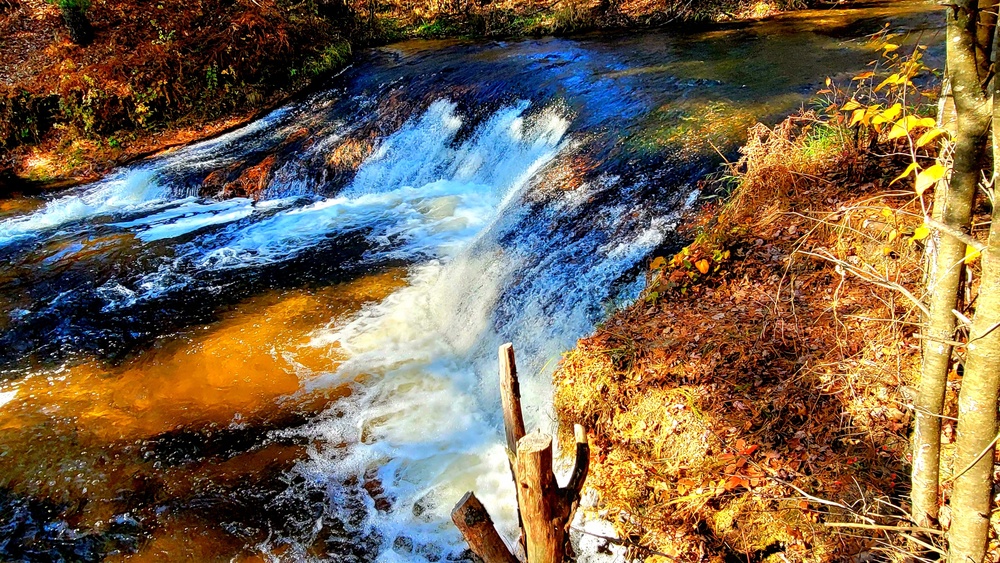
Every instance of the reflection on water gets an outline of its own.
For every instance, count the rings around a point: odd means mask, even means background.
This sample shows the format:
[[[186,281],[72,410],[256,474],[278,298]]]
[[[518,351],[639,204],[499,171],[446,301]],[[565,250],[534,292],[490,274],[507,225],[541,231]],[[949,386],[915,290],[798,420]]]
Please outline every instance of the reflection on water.
[[[181,510],[176,516],[169,504],[181,499],[197,498],[205,487],[234,487],[287,468],[304,454],[302,446],[267,444],[266,429],[297,422],[351,391],[344,383],[302,391],[310,379],[334,369],[342,357],[335,345],[314,343],[314,331],[356,313],[364,303],[380,300],[405,284],[405,270],[392,269],[344,284],[312,290],[273,292],[247,300],[214,324],[167,337],[119,368],[93,362],[40,373],[0,388],[0,456],[4,461],[0,488],[74,507],[70,515],[76,525],[99,529],[121,512],[168,509],[171,519],[191,518]],[[151,554],[169,542],[191,543],[183,534],[156,532]],[[152,498],[140,499],[128,497],[136,488],[154,491]],[[205,544],[234,547],[235,539]],[[234,436],[242,429],[257,436]],[[222,531],[201,530],[213,538]],[[185,548],[175,554],[197,554]],[[220,455],[225,461],[203,459]],[[213,445],[213,433],[220,435]]]
[[[879,30],[891,14],[899,28],[922,30],[899,41],[935,43],[937,19],[924,2],[900,2],[874,8],[809,12],[697,34],[665,32],[497,43],[409,42],[370,52],[319,95],[281,109],[239,131],[123,169],[100,182],[51,197],[0,201],[0,347],[0,516],[0,559],[43,553],[71,560],[242,561],[442,561],[467,557],[447,514],[464,491],[475,489],[507,536],[515,526],[512,485],[502,444],[496,382],[496,346],[511,339],[517,346],[528,426],[551,427],[549,376],[560,354],[617,305],[635,296],[647,256],[676,244],[672,231],[702,176],[738,147],[747,126],[759,119],[772,120],[802,104],[827,76],[849,78],[874,56],[862,37]]]

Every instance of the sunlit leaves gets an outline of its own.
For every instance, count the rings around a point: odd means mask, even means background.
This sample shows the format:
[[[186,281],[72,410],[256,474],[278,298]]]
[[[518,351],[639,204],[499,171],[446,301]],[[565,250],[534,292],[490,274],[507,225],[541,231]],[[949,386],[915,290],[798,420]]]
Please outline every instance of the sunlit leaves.
[[[916,144],[917,147],[923,147],[925,146],[943,134],[948,132],[942,128],[934,127],[924,133],[917,139]]]
[[[878,92],[887,86],[899,86],[908,84],[913,85],[910,81],[910,77],[905,74],[898,73],[894,73],[887,78],[876,87],[874,91]]]
[[[911,174],[920,167],[917,162],[912,162],[900,175],[890,182],[890,186],[895,183],[905,178]]]
[[[977,249],[972,246],[967,246],[964,260],[965,264],[972,265],[981,255],[981,251]]]
[[[845,112],[855,110],[863,106],[855,99],[851,99],[840,109]]]
[[[929,236],[931,232],[929,228],[925,225],[921,225],[915,229],[913,234],[911,238],[912,241],[920,241],[925,239]]]
[[[934,127],[936,123],[933,118],[919,118],[912,115],[908,115],[897,121],[891,129],[888,135],[888,140],[892,140],[904,137],[909,135],[911,131],[917,128],[925,128]]]
[[[930,167],[920,172],[917,176],[915,190],[918,195],[922,195],[928,189],[933,186],[944,177],[947,171],[944,167],[939,164],[935,164]]]

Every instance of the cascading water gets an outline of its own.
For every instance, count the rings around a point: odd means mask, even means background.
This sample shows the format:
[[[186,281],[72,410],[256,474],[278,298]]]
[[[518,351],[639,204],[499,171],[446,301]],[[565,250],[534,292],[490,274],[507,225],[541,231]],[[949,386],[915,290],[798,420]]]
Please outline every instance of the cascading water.
[[[720,139],[714,130],[786,113],[829,73],[860,69],[870,56],[860,43],[820,34],[805,16],[795,31],[760,24],[704,38],[650,34],[623,40],[597,38],[428,48],[418,43],[371,53],[319,95],[274,112],[244,129],[121,170],[100,182],[54,196],[33,211],[0,219],[0,257],[11,266],[0,277],[0,459],[12,460],[0,485],[0,506],[11,524],[0,530],[0,556],[16,558],[32,550],[92,561],[114,553],[165,554],[169,559],[244,560],[254,554],[273,560],[434,561],[463,559],[464,547],[448,516],[456,499],[474,489],[508,537],[514,535],[513,492],[502,443],[495,352],[502,342],[515,342],[529,427],[554,428],[549,378],[560,356],[616,306],[635,298],[645,260],[659,248],[673,244],[673,227],[697,194],[696,181],[717,164],[714,148],[698,145],[699,135],[713,135],[713,145],[731,152],[742,130]],[[732,65],[723,48],[754,52],[756,68],[772,68],[790,41],[803,47],[803,60],[759,84],[746,83],[746,68]],[[842,33],[860,36],[881,24],[871,14],[904,13],[909,26],[925,25],[927,7],[907,5],[833,15],[865,23]]]

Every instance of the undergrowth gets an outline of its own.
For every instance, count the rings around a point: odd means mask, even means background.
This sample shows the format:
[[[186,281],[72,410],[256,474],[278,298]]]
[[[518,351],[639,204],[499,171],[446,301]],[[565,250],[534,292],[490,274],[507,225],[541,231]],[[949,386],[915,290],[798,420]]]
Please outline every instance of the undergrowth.
[[[891,55],[845,90],[828,83],[816,111],[804,111],[771,128],[759,124],[751,128],[741,156],[713,186],[723,196],[703,208],[684,229],[692,243],[676,255],[652,259],[643,297],[610,319],[566,357],[556,375],[556,407],[563,421],[589,427],[597,454],[590,482],[601,497],[590,513],[614,521],[635,558],[650,561],[774,561],[813,562],[905,558],[919,532],[907,521],[910,405],[918,366],[924,203],[904,181],[915,158],[934,158],[937,143],[916,147],[917,116],[930,105],[932,92],[914,87],[918,68],[893,90],[879,82],[919,56],[919,47],[906,57]],[[859,99],[864,99],[868,120],[852,119]],[[896,123],[913,124],[902,136],[895,133]],[[933,552],[937,534],[923,540]]]

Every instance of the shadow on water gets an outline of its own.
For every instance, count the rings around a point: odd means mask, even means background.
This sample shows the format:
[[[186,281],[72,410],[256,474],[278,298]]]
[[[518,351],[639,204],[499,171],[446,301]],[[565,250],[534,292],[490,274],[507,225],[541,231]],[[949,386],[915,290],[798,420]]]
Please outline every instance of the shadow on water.
[[[618,303],[634,296],[648,255],[679,242],[672,228],[698,196],[699,180],[735,151],[754,121],[776,121],[805,102],[828,76],[845,83],[875,56],[863,38],[892,18],[894,28],[918,30],[907,39],[936,45],[940,17],[929,3],[899,2],[860,9],[801,12],[762,22],[691,33],[659,32],[481,43],[413,41],[363,53],[328,89],[229,134],[136,164],[97,183],[50,196],[2,200],[0,214],[0,365],[6,378],[0,386],[0,510],[9,524],[0,528],[0,558],[16,560],[265,560],[440,560],[466,557],[445,516],[456,492],[471,487],[496,493],[485,501],[503,528],[513,515],[503,502],[509,477],[498,439],[493,371],[497,343],[515,339],[524,362],[526,408],[534,423],[545,424],[552,363]]]

